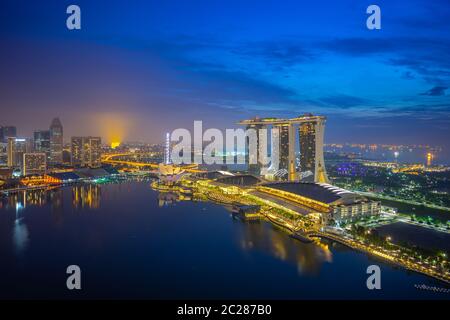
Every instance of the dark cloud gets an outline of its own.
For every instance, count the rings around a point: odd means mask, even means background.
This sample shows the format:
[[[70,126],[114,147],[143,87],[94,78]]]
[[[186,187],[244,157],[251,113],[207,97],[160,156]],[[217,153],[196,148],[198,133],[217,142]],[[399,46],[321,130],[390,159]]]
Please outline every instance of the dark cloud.
[[[288,67],[300,63],[313,60],[314,56],[311,50],[310,46],[299,41],[283,40],[277,41],[270,40],[266,41],[252,42],[244,44],[241,44],[235,47],[232,52],[238,55],[245,55],[254,58],[258,58],[273,66]]]
[[[337,95],[335,95],[324,97],[318,100],[320,102],[330,106],[344,108],[350,108],[360,106],[366,106],[371,102],[366,99],[360,98],[358,97],[341,94]]]
[[[423,93],[421,93],[421,95],[432,96],[441,96],[445,95],[445,91],[449,88],[448,87],[442,86],[436,86]]]

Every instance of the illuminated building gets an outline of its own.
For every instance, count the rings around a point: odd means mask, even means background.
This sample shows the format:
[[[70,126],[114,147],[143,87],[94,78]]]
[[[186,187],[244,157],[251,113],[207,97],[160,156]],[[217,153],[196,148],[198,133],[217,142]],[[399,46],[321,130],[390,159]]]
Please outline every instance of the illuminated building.
[[[259,175],[261,172],[261,166],[258,159],[259,159],[260,155],[260,131],[263,127],[263,125],[257,123],[253,124],[252,123],[248,125],[247,125],[246,129],[254,129],[256,134],[256,148],[258,157],[257,161],[253,160],[255,159],[250,159],[249,145],[250,141],[250,137],[246,137],[246,162],[248,165],[248,169],[249,173]],[[254,121],[258,121],[260,119],[255,117]],[[251,162],[256,162],[258,163],[249,163]]]
[[[367,199],[350,191],[324,183],[281,182],[283,183],[270,183],[259,186],[255,189],[268,195],[287,200],[292,203],[294,203],[300,207],[305,215],[310,215],[314,213],[319,213],[323,224],[333,225],[337,223],[348,222],[354,221],[366,216],[376,216],[380,214],[381,206],[380,202]]]
[[[24,153],[23,156],[23,169],[22,171],[23,175],[42,175],[46,173],[46,163],[47,155],[44,153]]]
[[[36,131],[35,131],[33,136],[34,138],[34,150],[35,152],[44,153],[47,155],[47,159],[50,160],[50,130],[38,130]]]
[[[171,164],[168,164],[160,163],[158,167],[158,172],[159,182],[165,185],[172,186],[179,182],[180,179],[185,175],[185,171],[181,168],[179,166],[175,166]]]
[[[0,142],[8,143],[8,138],[16,138],[17,136],[17,131],[15,126],[2,126],[4,127],[0,127]]]
[[[7,165],[8,161],[8,151],[7,153],[8,147],[8,143],[0,142],[0,166],[3,165]]]
[[[7,154],[8,162],[7,160],[8,167],[15,167],[22,168],[23,162],[23,154],[27,152],[31,151],[30,145],[27,139],[19,138],[15,138],[9,137],[8,139]]]
[[[71,137],[71,162],[73,166],[78,166],[83,167],[87,166],[95,168],[101,166],[101,137],[89,137]]]
[[[247,128],[255,128],[258,130],[264,127],[271,126],[281,126],[280,139],[280,160],[285,166],[287,153],[287,168],[289,181],[303,180],[310,182],[318,182],[327,183],[328,179],[325,168],[323,148],[325,117],[307,114],[291,119],[265,118],[258,118],[240,121],[239,124],[248,126]],[[300,162],[300,173],[297,172],[295,156],[296,131],[294,127],[299,126]],[[259,174],[259,172],[252,172],[249,167],[250,173]]]
[[[13,174],[13,169],[9,168],[0,167],[0,180],[7,180],[11,178],[12,178]]]
[[[83,161],[83,155],[82,157],[83,149],[83,137],[71,137],[71,162],[72,166],[81,166]]]
[[[289,126],[287,125],[280,125],[279,127],[278,125],[279,133],[279,169],[288,169],[289,153]]]
[[[300,148],[300,170],[304,175],[304,180],[310,180],[314,177],[315,167],[316,150],[315,131],[315,125],[312,123],[304,123],[300,125],[299,130],[300,140],[299,138]]]
[[[50,163],[55,164],[61,164],[63,161],[63,128],[59,118],[54,118],[51,123],[50,128]]]

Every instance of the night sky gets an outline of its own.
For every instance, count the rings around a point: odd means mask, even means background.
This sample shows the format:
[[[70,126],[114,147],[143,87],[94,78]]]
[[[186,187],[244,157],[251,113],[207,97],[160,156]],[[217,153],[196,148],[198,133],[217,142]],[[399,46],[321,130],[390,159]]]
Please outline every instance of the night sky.
[[[206,127],[235,127],[236,121],[255,116],[291,117],[310,112],[328,116],[325,142],[391,143],[440,145],[450,149],[450,2],[437,0],[373,1],[358,0],[310,1],[193,0],[173,1],[19,1],[1,0],[0,8],[0,125],[16,125],[21,136],[30,136],[34,129],[47,128],[55,115],[60,117],[65,130],[65,141],[72,135],[102,135],[106,141],[114,138],[158,142],[163,140],[165,132],[180,127],[191,128],[194,120],[203,120]],[[82,30],[70,31],[66,28],[66,7],[71,4],[80,5],[82,14]],[[382,30],[366,29],[366,8],[371,4],[379,4],[382,14]]]

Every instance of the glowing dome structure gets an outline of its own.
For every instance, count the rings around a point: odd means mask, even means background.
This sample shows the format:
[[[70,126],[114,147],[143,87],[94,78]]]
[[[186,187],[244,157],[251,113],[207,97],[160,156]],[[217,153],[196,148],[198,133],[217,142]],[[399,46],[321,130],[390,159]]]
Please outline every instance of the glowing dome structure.
[[[177,166],[175,166],[171,164],[160,163],[159,166],[158,170],[158,174],[160,182],[161,183],[168,185],[173,185],[177,183],[181,178],[181,177],[185,175],[185,171],[181,168]]]

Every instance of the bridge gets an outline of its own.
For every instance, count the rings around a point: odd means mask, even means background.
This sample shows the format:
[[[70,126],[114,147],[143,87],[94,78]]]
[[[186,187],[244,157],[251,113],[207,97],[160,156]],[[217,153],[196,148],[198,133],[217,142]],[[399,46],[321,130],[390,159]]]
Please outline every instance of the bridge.
[[[159,169],[159,163],[154,163],[134,161],[117,159],[115,158],[122,157],[129,157],[133,156],[133,157],[145,155],[147,153],[118,153],[114,154],[108,154],[103,156],[101,162],[106,164],[117,165],[123,165],[133,167],[142,168]],[[186,172],[195,173],[206,172],[203,170],[199,170],[197,164],[191,164],[187,165],[178,166]]]

